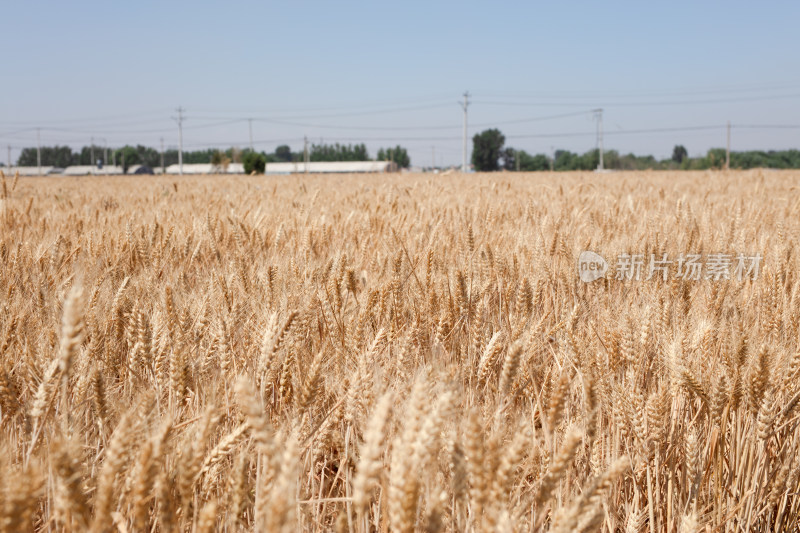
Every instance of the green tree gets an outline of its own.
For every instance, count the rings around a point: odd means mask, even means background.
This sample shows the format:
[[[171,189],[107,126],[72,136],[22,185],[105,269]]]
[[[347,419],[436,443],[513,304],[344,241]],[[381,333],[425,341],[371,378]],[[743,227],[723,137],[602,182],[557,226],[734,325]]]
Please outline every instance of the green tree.
[[[502,154],[505,138],[503,134],[497,129],[489,129],[477,134],[473,138],[473,142],[472,163],[476,171],[487,172],[499,170],[499,160]]]
[[[211,158],[217,149],[208,149],[206,150],[201,150],[188,152],[184,152],[183,157],[183,164],[207,164],[211,163]],[[230,155],[226,151],[225,153],[230,157]],[[177,158],[175,162],[177,164]]]
[[[133,165],[142,164],[138,149],[131,146],[127,145],[119,149],[115,150],[114,154],[117,164],[123,167],[123,173],[127,173],[128,169]]]
[[[675,145],[673,151],[671,160],[680,165],[685,160],[688,155],[687,149],[682,145]]]
[[[243,163],[245,174],[264,174],[266,166],[266,159],[264,155],[260,153],[248,151],[243,154]]]
[[[522,150],[516,152],[516,157],[519,162],[519,167],[521,171],[545,171],[550,170],[550,160],[543,154],[537,154],[533,156]]]
[[[92,161],[91,152],[91,147],[85,145],[77,155],[77,159],[76,164],[86,166],[94,166],[96,163],[96,161]]]
[[[292,162],[292,153],[290,147],[287,145],[279,145],[275,150],[274,154],[277,161],[282,162]]]
[[[42,166],[52,166],[60,168],[64,168],[76,163],[76,156],[68,146],[60,146],[48,147],[41,147],[41,162]],[[19,157],[17,163],[18,166],[37,166],[37,148],[24,148]]]
[[[615,150],[611,150],[607,151],[604,151],[604,168],[609,169],[620,169],[620,158],[619,153]]]
[[[502,168],[508,171],[512,171],[516,170],[516,163],[517,159],[516,150],[512,148],[506,148],[501,152],[502,164]]]
[[[337,143],[333,145],[327,145],[323,144],[319,145],[313,144],[311,147],[309,157],[310,161],[366,161],[370,160],[368,152],[365,144],[347,145],[341,145]]]
[[[726,152],[724,148],[713,148],[708,150],[706,158],[708,167],[706,168],[715,168],[720,169],[724,167],[726,159]]]
[[[599,167],[599,150],[595,149],[587,152],[578,157],[577,162],[577,168],[574,170],[593,170]]]
[[[377,161],[392,161],[396,163],[399,168],[408,168],[410,165],[410,159],[408,155],[407,150],[399,145],[395,146],[397,147],[384,149],[382,148],[377,151]]]
[[[579,165],[578,161],[579,157],[578,155],[566,150],[556,150],[555,155],[554,169],[558,171],[564,171],[577,170]]]

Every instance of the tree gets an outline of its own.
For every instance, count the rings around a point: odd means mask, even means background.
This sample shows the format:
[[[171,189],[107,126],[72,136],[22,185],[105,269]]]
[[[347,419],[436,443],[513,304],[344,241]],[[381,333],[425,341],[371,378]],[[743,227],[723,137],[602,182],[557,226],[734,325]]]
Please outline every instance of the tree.
[[[554,164],[554,169],[558,171],[569,171],[578,169],[578,161],[579,157],[578,155],[567,150],[556,150],[554,155],[555,159]]]
[[[532,156],[523,150],[516,151],[516,157],[519,162],[519,167],[521,171],[546,171],[550,170],[550,160],[543,154],[538,154]]]
[[[292,153],[290,147],[287,145],[279,145],[275,150],[274,154],[277,161],[284,162],[292,162]]]
[[[688,155],[687,149],[682,145],[675,145],[673,151],[671,160],[680,165],[685,160]]]
[[[309,156],[310,161],[366,161],[370,160],[368,152],[365,144],[347,145],[341,145],[337,143],[333,145],[320,145],[312,144]]]
[[[396,163],[399,168],[408,168],[410,165],[410,159],[408,155],[407,150],[399,145],[395,146],[397,147],[384,149],[382,148],[378,150],[377,157],[377,161],[392,161]]]
[[[265,172],[266,164],[266,159],[264,155],[260,153],[248,151],[243,154],[243,163],[245,174],[262,174]]]
[[[136,148],[127,145],[122,148],[115,151],[114,153],[117,164],[123,166],[123,173],[127,173],[128,168],[134,165],[143,163]]]
[[[499,158],[501,157],[505,139],[504,135],[497,129],[489,129],[477,134],[473,138],[473,142],[472,163],[476,171],[486,172],[499,170]]]
[[[502,151],[501,155],[503,162],[503,169],[508,171],[512,171],[516,170],[516,161],[517,159],[516,150],[512,148],[506,148]]]
[[[76,157],[68,146],[60,146],[48,147],[46,146],[41,148],[41,162],[42,166],[52,166],[62,168],[75,164]],[[37,148],[24,148],[19,156],[17,166],[37,166]]]
[[[587,152],[578,157],[577,162],[577,166],[576,170],[593,170],[599,167],[599,150],[595,149]]]
[[[708,164],[708,168],[716,168],[720,169],[724,167],[726,156],[726,152],[724,148],[713,148],[708,150],[706,158]]]
[[[215,172],[219,173],[223,173],[227,172],[228,167],[231,161],[231,160],[226,153],[219,150],[215,150],[211,156],[210,162]]]

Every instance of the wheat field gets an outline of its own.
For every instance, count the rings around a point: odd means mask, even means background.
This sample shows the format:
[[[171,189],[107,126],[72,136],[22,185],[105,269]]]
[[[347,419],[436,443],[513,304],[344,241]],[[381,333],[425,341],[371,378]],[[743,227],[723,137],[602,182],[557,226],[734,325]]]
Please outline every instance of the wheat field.
[[[797,531],[800,518],[800,281],[797,277],[800,210],[796,172],[690,172],[531,174],[100,178],[3,178],[0,211],[0,466],[0,523],[3,531],[353,531],[597,531],[616,532]],[[621,254],[749,253],[764,256],[756,279],[706,280],[614,279],[613,264],[605,279],[585,284],[578,277],[577,257],[585,249],[610,259]]]

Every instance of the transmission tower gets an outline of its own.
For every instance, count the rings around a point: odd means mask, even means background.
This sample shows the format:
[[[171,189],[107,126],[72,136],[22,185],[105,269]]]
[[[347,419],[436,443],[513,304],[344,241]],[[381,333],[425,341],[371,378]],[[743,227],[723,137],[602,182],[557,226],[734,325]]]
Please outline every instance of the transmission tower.
[[[467,172],[467,133],[468,115],[467,111],[469,104],[469,93],[468,91],[463,94],[464,99],[463,103],[458,103],[462,106],[464,115],[463,118],[463,143],[462,166],[462,172]]]

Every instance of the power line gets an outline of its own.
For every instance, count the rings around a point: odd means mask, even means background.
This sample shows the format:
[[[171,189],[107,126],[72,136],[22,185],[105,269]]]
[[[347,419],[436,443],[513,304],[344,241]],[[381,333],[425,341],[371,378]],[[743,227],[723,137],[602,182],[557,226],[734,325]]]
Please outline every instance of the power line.
[[[115,121],[121,118],[139,117],[155,115],[163,116],[165,111],[153,111],[149,112],[129,113],[117,115],[106,115],[101,117],[87,118],[86,117],[69,119],[47,119],[47,123],[71,123],[94,122],[98,122]],[[3,120],[4,123],[9,124],[25,125],[26,124],[41,124],[42,120],[31,120],[17,121]]]
[[[13,138],[16,134],[35,131],[38,129],[42,131],[52,131],[64,133],[73,133],[81,135],[90,134],[122,134],[126,135],[144,133],[161,133],[173,131],[173,128],[143,129],[93,129],[79,129],[55,127],[40,127],[38,128],[29,128],[22,130],[18,130],[14,132],[0,133],[0,138]],[[243,119],[227,119],[223,120],[215,119],[215,121],[210,123],[194,125],[186,128],[191,130],[208,128],[232,124],[240,122]],[[163,119],[157,122],[162,122],[169,119]]]
[[[450,130],[461,127],[464,125],[430,126],[407,126],[387,127],[365,126],[349,126],[326,124],[315,124],[292,122],[278,119],[256,118],[246,120],[264,121],[278,124],[309,128],[364,131],[385,131]],[[483,123],[473,124],[474,127],[487,127],[526,123],[585,115],[591,113],[591,109],[586,111],[563,113],[554,115],[531,117],[520,119],[487,122]]]
[[[561,98],[574,99],[609,98],[627,99],[634,97],[673,96],[687,96],[765,91],[766,92],[800,88],[800,80],[794,80],[776,83],[761,83],[733,86],[727,86],[707,87],[695,89],[684,89],[653,91],[643,91],[581,92],[560,91],[556,92],[539,92],[508,94],[483,94],[489,98]]]
[[[449,98],[442,97],[440,98],[430,98],[374,103],[359,102],[351,105],[293,108],[282,107],[278,110],[274,108],[249,108],[229,109],[193,108],[202,113],[211,113],[245,115],[257,112],[271,114],[283,112],[300,113],[312,113],[312,116],[320,116],[320,112],[356,110],[355,114],[393,112],[418,109],[428,109],[434,107],[449,107]],[[343,117],[352,113],[341,113]]]
[[[746,124],[742,125],[733,125],[732,127],[736,128],[745,129],[800,129],[800,125],[759,125]]]
[[[724,129],[726,125],[716,125],[714,126],[691,126],[683,127],[661,128],[642,129],[615,131],[604,131],[602,135],[607,136],[611,135],[613,136],[637,134],[662,133],[666,133],[690,131],[696,131],[719,130]],[[516,139],[535,138],[545,138],[582,137],[597,136],[597,131],[586,131],[584,132],[548,133],[536,134],[506,135],[506,138]]]
[[[734,103],[778,100],[800,98],[800,93],[790,93],[792,94],[773,95],[757,97],[726,98],[720,99],[682,100],[647,101],[633,102],[607,102],[608,99],[602,99],[597,97],[584,99],[588,102],[597,102],[600,100],[604,100],[604,107],[647,107],[707,104]],[[563,107],[576,106],[586,107],[587,102],[549,102],[523,101],[509,102],[486,100],[476,100],[475,103],[479,103],[485,105],[532,107],[537,106],[546,106],[550,107],[555,106]]]
[[[498,121],[490,123],[476,124],[473,126],[477,127],[481,127],[497,125],[507,125],[511,124],[535,122],[542,121],[586,115],[593,112],[593,110],[586,110],[584,111],[565,113],[554,115],[535,117],[531,117],[523,119],[518,119],[506,121]]]
[[[313,124],[293,122],[279,119],[274,119],[254,118],[253,120],[297,127],[321,129],[351,130],[364,131],[386,131],[409,130],[444,130],[453,129],[461,127],[460,125],[436,126],[409,126],[387,127],[361,126],[347,126],[335,125]]]
[[[356,137],[325,137],[328,142],[374,142],[439,141],[463,141],[463,137],[449,136],[419,136],[399,137],[395,136],[387,137],[373,137],[360,136]],[[725,127],[723,124],[713,126],[694,126],[667,128],[661,128],[615,131],[605,131],[603,136],[612,135],[620,135],[654,133],[711,130],[719,130]],[[504,135],[508,139],[581,137],[596,136],[597,131],[581,131],[579,132],[560,132],[529,134],[516,134]],[[270,142],[284,142],[279,140]],[[231,144],[229,143],[217,143],[221,144]]]

